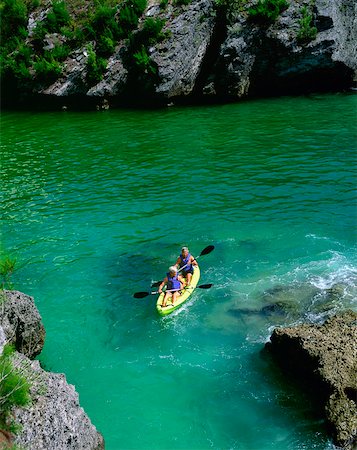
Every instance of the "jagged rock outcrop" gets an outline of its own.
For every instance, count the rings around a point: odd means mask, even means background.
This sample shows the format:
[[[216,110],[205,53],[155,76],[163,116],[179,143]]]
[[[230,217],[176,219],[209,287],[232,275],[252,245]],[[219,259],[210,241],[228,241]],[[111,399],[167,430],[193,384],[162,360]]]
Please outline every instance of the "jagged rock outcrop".
[[[31,358],[37,356],[42,350],[45,338],[45,331],[41,317],[34,303],[33,298],[20,292],[4,290],[0,300],[0,325],[3,330],[7,342],[15,346],[16,350]]]
[[[103,438],[93,425],[84,410],[80,407],[78,395],[73,385],[68,384],[64,375],[43,371],[37,361],[28,362],[24,356],[17,354],[16,359],[27,365],[28,378],[31,384],[31,393],[32,405],[26,408],[17,408],[13,411],[15,422],[21,425],[21,431],[14,439],[15,444],[23,448],[42,450],[56,450],[60,449],[73,450],[85,449],[92,450],[100,450],[105,448]]]
[[[6,432],[2,433],[0,437],[0,445],[6,446],[10,441],[21,448],[35,450],[56,450],[60,449],[73,450],[99,450],[104,449],[104,441],[102,436],[96,429],[84,411],[80,406],[77,392],[73,386],[68,384],[64,375],[45,371],[40,366],[39,362],[29,359],[41,352],[44,342],[45,333],[40,315],[31,297],[17,291],[4,291],[0,311],[0,354],[2,353],[5,343],[13,343],[18,351],[13,355],[13,364],[17,367],[30,383],[31,402],[29,406],[14,408],[12,412],[15,422],[21,425],[21,430],[13,436]]]
[[[338,87],[352,85],[353,74],[357,71],[356,37],[357,31],[357,14],[356,3],[351,0],[343,0],[339,2],[326,2],[322,0],[316,0],[313,12],[314,18],[313,24],[317,30],[316,37],[309,42],[300,42],[298,37],[303,8],[308,7],[309,3],[293,1],[286,10],[282,12],[275,22],[267,26],[258,25],[240,14],[234,23],[229,26],[227,38],[222,45],[215,72],[211,76],[214,80],[214,89],[210,91],[225,96],[235,97],[305,92],[316,90],[332,90]]]
[[[193,2],[188,5],[175,17],[173,9],[167,17],[167,29],[170,30],[170,37],[163,42],[153,47],[151,55],[152,60],[157,64],[160,81],[156,88],[156,93],[165,97],[165,98],[182,97],[192,94],[195,87],[196,81],[199,75],[212,38],[215,25],[214,2],[211,0],[199,0]]]
[[[304,324],[293,327],[275,329],[266,347],[279,363],[288,373],[304,382],[304,386],[310,386],[312,395],[316,396],[323,406],[326,418],[335,443],[345,449],[356,449],[357,443],[357,312],[347,311],[331,318],[321,325]]]

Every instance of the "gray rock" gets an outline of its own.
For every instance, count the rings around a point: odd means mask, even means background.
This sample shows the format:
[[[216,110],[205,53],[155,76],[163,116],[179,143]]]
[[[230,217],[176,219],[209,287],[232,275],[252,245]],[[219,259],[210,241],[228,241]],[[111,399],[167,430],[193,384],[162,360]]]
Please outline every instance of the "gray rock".
[[[87,58],[88,56],[86,48],[82,48],[71,54],[64,63],[64,72],[62,76],[51,85],[40,92],[47,95],[59,97],[82,96],[86,94],[88,90],[88,87],[86,81],[86,72]]]
[[[4,290],[0,305],[0,324],[6,337],[7,342],[13,344],[17,350],[30,358],[37,356],[42,350],[45,338],[45,331],[41,317],[34,303],[33,298],[17,291],[10,291]]]
[[[4,347],[7,342],[6,336],[3,328],[0,325],[0,355],[2,354]]]
[[[356,3],[351,0],[343,0],[339,2],[327,2],[323,0],[317,0],[314,9],[314,24],[318,31],[316,38],[308,43],[302,44],[298,42],[297,37],[300,28],[299,21],[302,16],[302,7],[309,2],[290,2],[289,8],[269,27],[258,26],[242,15],[228,29],[227,37],[221,48],[214,75],[217,92],[233,97],[240,97],[257,94],[262,95],[295,91],[305,92],[323,87],[327,89],[336,89],[352,79],[357,66],[356,49],[357,22],[356,17]]]
[[[357,2],[354,0],[342,0],[338,2],[323,2],[323,0],[318,0],[318,5],[325,4],[331,5],[331,15],[334,26],[334,33],[335,45],[332,57],[334,61],[338,61],[343,63],[348,67],[354,70],[356,75],[357,69],[357,47],[356,43],[357,29]]]
[[[33,358],[41,352],[44,343],[45,333],[41,318],[32,298],[18,291],[8,291],[4,290],[1,298],[0,307],[0,355],[6,343],[14,344],[17,351],[13,358],[13,363],[30,383],[31,404],[24,408],[16,408],[12,411],[15,422],[21,425],[21,431],[13,437],[8,432],[0,433],[0,447],[8,445],[11,440],[22,449],[46,450],[99,450],[104,449],[104,441],[102,436],[91,423],[89,418],[79,404],[78,395],[73,386],[67,383],[64,375],[44,371],[40,366],[38,361],[32,361],[28,358]]]
[[[96,85],[88,90],[87,93],[88,96],[99,97],[107,97],[120,96],[124,91],[127,80],[128,72],[124,65],[121,57],[121,53],[124,47],[122,42],[116,49],[115,53],[109,58],[107,66],[106,71],[102,80]]]
[[[89,86],[86,77],[87,63],[86,46],[91,43],[85,43],[83,48],[75,50],[64,62],[64,70],[62,76],[50,86],[42,86],[35,80],[29,91],[51,97],[58,103],[58,97],[70,97],[76,102],[78,98],[91,105],[96,104],[96,99],[110,99],[111,103],[145,99],[150,102],[160,102],[175,98],[202,97],[239,99],[243,97],[344,89],[350,88],[357,77],[357,3],[353,0],[342,0],[335,2],[316,0],[313,4],[308,0],[289,0],[289,6],[274,23],[259,25],[250,21],[246,8],[254,2],[250,0],[243,5],[236,1],[237,10],[226,17],[217,7],[215,0],[192,0],[188,5],[182,6],[170,1],[163,10],[158,0],[151,0],[139,23],[140,30],[146,17],[165,19],[164,31],[167,35],[163,42],[151,43],[147,50],[157,71],[157,76],[147,82],[137,77],[135,64],[126,63],[127,41],[118,42],[114,54],[109,57],[103,79],[95,86]],[[299,43],[298,36],[304,6],[310,8],[313,14],[313,25],[317,30],[317,36],[310,42]],[[47,0],[30,15],[28,25],[30,46],[34,27],[46,16],[51,3]],[[48,50],[65,38],[53,34],[47,36],[44,45]]]
[[[177,17],[170,17],[168,21],[166,29],[170,31],[170,36],[162,43],[155,46],[151,54],[151,58],[158,66],[158,73],[161,80],[156,89],[157,94],[166,98],[185,96],[192,94],[197,78],[199,74],[208,48],[210,44],[215,22],[214,14],[214,3],[210,0],[193,1],[181,11]]]
[[[17,366],[24,372],[31,385],[31,405],[25,408],[16,408],[13,412],[15,421],[22,426],[20,432],[15,436],[14,443],[24,449],[49,450],[99,450],[104,449],[104,441],[102,435],[97,431],[84,411],[80,406],[77,392],[73,386],[68,384],[63,374],[48,373],[41,369],[38,361],[31,361],[21,354],[16,354],[15,358]]]
[[[305,386],[310,386],[313,394],[320,400],[335,443],[345,449],[354,449],[357,444],[357,351],[357,312],[347,311],[328,319],[323,325],[309,325],[305,324],[294,327],[275,329],[266,347],[276,359],[281,366],[294,376],[303,380]]]

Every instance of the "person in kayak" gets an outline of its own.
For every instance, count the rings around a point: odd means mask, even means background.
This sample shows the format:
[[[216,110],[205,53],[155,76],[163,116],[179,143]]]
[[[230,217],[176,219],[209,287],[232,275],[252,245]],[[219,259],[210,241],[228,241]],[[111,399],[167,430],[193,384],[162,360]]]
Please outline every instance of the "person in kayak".
[[[194,257],[189,253],[189,249],[186,247],[182,247],[181,252],[181,253],[177,259],[176,263],[176,267],[180,268],[179,269],[183,268],[180,271],[187,281],[187,285],[189,285],[190,284],[194,268],[193,267],[193,266],[197,266],[197,263]]]
[[[174,304],[179,294],[185,283],[184,279],[178,272],[176,266],[169,267],[169,271],[164,279],[160,285],[158,291],[161,295],[163,286],[166,284],[167,286],[166,290],[176,290],[173,292],[166,292],[161,306],[163,308],[167,306],[167,302],[168,298],[172,296],[172,304]]]

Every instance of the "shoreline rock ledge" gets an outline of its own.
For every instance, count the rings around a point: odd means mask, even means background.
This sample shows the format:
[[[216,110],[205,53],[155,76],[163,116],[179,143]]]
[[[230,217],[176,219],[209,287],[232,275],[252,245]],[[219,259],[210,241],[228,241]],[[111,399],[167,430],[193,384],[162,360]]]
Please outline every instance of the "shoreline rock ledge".
[[[39,362],[32,359],[40,353],[44,345],[45,331],[41,317],[35,305],[33,298],[20,292],[3,290],[0,306],[0,355],[6,343],[11,343],[16,350],[12,358],[12,364],[19,369],[29,382],[31,402],[27,407],[13,407],[12,413],[15,423],[20,425],[20,431],[14,435],[0,429],[0,448],[10,448],[14,445],[18,448],[36,450],[104,450],[104,437],[98,432],[79,403],[79,398],[74,386],[67,383],[65,375],[57,373],[48,372],[42,369]]]
[[[336,314],[321,325],[304,324],[286,328],[278,328],[274,330],[265,348],[270,353],[283,370],[304,383],[315,398],[323,407],[329,431],[330,431],[335,445],[346,450],[355,450],[357,446],[357,313],[352,310]]]

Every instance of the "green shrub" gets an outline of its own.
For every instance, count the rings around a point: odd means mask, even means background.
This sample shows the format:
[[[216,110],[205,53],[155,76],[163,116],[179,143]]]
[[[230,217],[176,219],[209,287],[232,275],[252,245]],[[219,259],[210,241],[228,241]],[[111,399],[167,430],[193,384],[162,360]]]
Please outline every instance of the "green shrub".
[[[32,44],[34,48],[35,51],[40,53],[43,51],[44,41],[45,36],[48,31],[45,23],[43,22],[38,22],[36,26],[33,31],[32,38]]]
[[[37,23],[33,33],[32,43],[34,47],[36,52],[42,53],[43,49],[43,41],[47,33],[60,33],[64,27],[68,31],[68,26],[70,22],[70,16],[66,5],[63,1],[61,2],[53,2],[51,10],[47,14],[46,18],[42,21]]]
[[[70,22],[70,15],[68,11],[67,7],[64,1],[54,1],[52,4],[52,10],[48,12],[45,21],[45,26],[48,31],[53,33],[56,32],[60,32],[61,28],[69,24]]]
[[[107,61],[103,58],[98,57],[92,47],[93,46],[88,46],[87,50],[88,52],[88,56],[86,68],[87,69],[86,78],[87,82],[91,85],[97,84],[98,82],[102,80],[104,73],[106,69]]]
[[[160,0],[160,5],[159,3],[160,9],[164,9],[162,10],[166,9],[167,3],[168,5],[168,0]]]
[[[62,65],[57,61],[47,55],[47,57],[39,57],[35,63],[34,63],[33,67],[36,73],[36,79],[40,82],[46,84],[50,84],[56,80],[62,73]]]
[[[11,423],[11,409],[15,406],[27,406],[30,402],[30,395],[29,391],[30,387],[28,382],[23,374],[13,365],[12,356],[14,351],[13,347],[6,345],[0,358],[0,428],[5,430],[14,431],[13,423]]]
[[[121,36],[123,37],[127,35],[131,31],[136,28],[140,17],[143,13],[147,5],[147,0],[125,0],[121,7],[119,11],[119,24],[121,31]]]
[[[161,41],[168,35],[162,31],[165,21],[158,18],[147,18],[144,23],[142,28],[130,36],[127,54],[125,61],[125,63],[132,77],[131,81],[133,84],[137,83],[149,90],[158,82],[158,69],[157,64],[149,57],[148,48],[158,42]]]
[[[20,32],[20,30],[26,29],[27,23],[27,6],[23,0],[2,0],[0,4],[0,33],[2,45],[8,45],[7,40],[19,35],[19,34],[23,34],[23,31]]]
[[[2,279],[1,284],[1,289],[7,288],[11,288],[10,280],[13,273],[14,273],[17,262],[17,260],[6,255],[3,255],[0,261],[0,275]],[[20,64],[14,63],[15,67],[11,67],[12,61],[9,66],[9,70],[11,69],[15,71],[27,70],[23,68],[24,63],[18,63]]]
[[[138,16],[141,16],[145,10],[147,6],[147,0],[129,0],[128,2],[127,0],[127,5],[131,7]]]
[[[147,52],[147,49],[143,46],[142,45],[141,49],[134,53],[133,57],[136,67],[139,71],[139,72],[144,73],[150,75],[156,75],[157,72],[157,68],[150,58]]]
[[[119,27],[116,21],[115,16],[116,12],[116,8],[112,8],[107,6],[101,6],[95,13],[91,21],[91,25],[97,36],[104,33],[104,34],[108,35],[108,31],[112,37],[118,37],[119,33]]]
[[[120,9],[119,18],[119,23],[122,35],[125,35],[125,33],[135,28],[137,28],[136,27],[138,23],[139,17],[131,7],[127,5],[124,6],[124,7]]]
[[[191,0],[174,0],[173,4],[174,3],[176,5],[187,5],[191,3]]]
[[[142,38],[148,44],[154,44],[157,42],[161,41],[165,38],[165,34],[161,32],[165,22],[165,21],[158,18],[147,18],[144,23],[143,28],[141,32]]]
[[[28,2],[28,6],[30,10],[33,10],[39,6],[40,6],[40,0],[29,0]]]
[[[258,22],[265,23],[271,23],[275,21],[279,16],[289,5],[287,0],[259,0],[257,4],[248,9],[248,13],[251,20]]]
[[[313,24],[313,16],[311,12],[307,7],[303,7],[301,11],[302,13],[302,17],[299,21],[300,28],[297,35],[297,41],[300,43],[307,43],[315,39],[317,34],[317,28]]]
[[[101,55],[110,55],[114,52],[115,48],[115,44],[113,40],[113,39],[108,36],[100,36],[100,37],[97,42],[97,53]]]
[[[162,31],[165,21],[158,18],[147,18],[144,23],[142,29],[132,35],[129,40],[129,48],[132,54],[142,51],[142,47],[147,47],[161,41],[165,38],[165,34]]]
[[[45,51],[44,57],[48,60],[64,61],[68,56],[70,52],[71,51],[69,46],[65,45],[55,45],[53,49]]]

